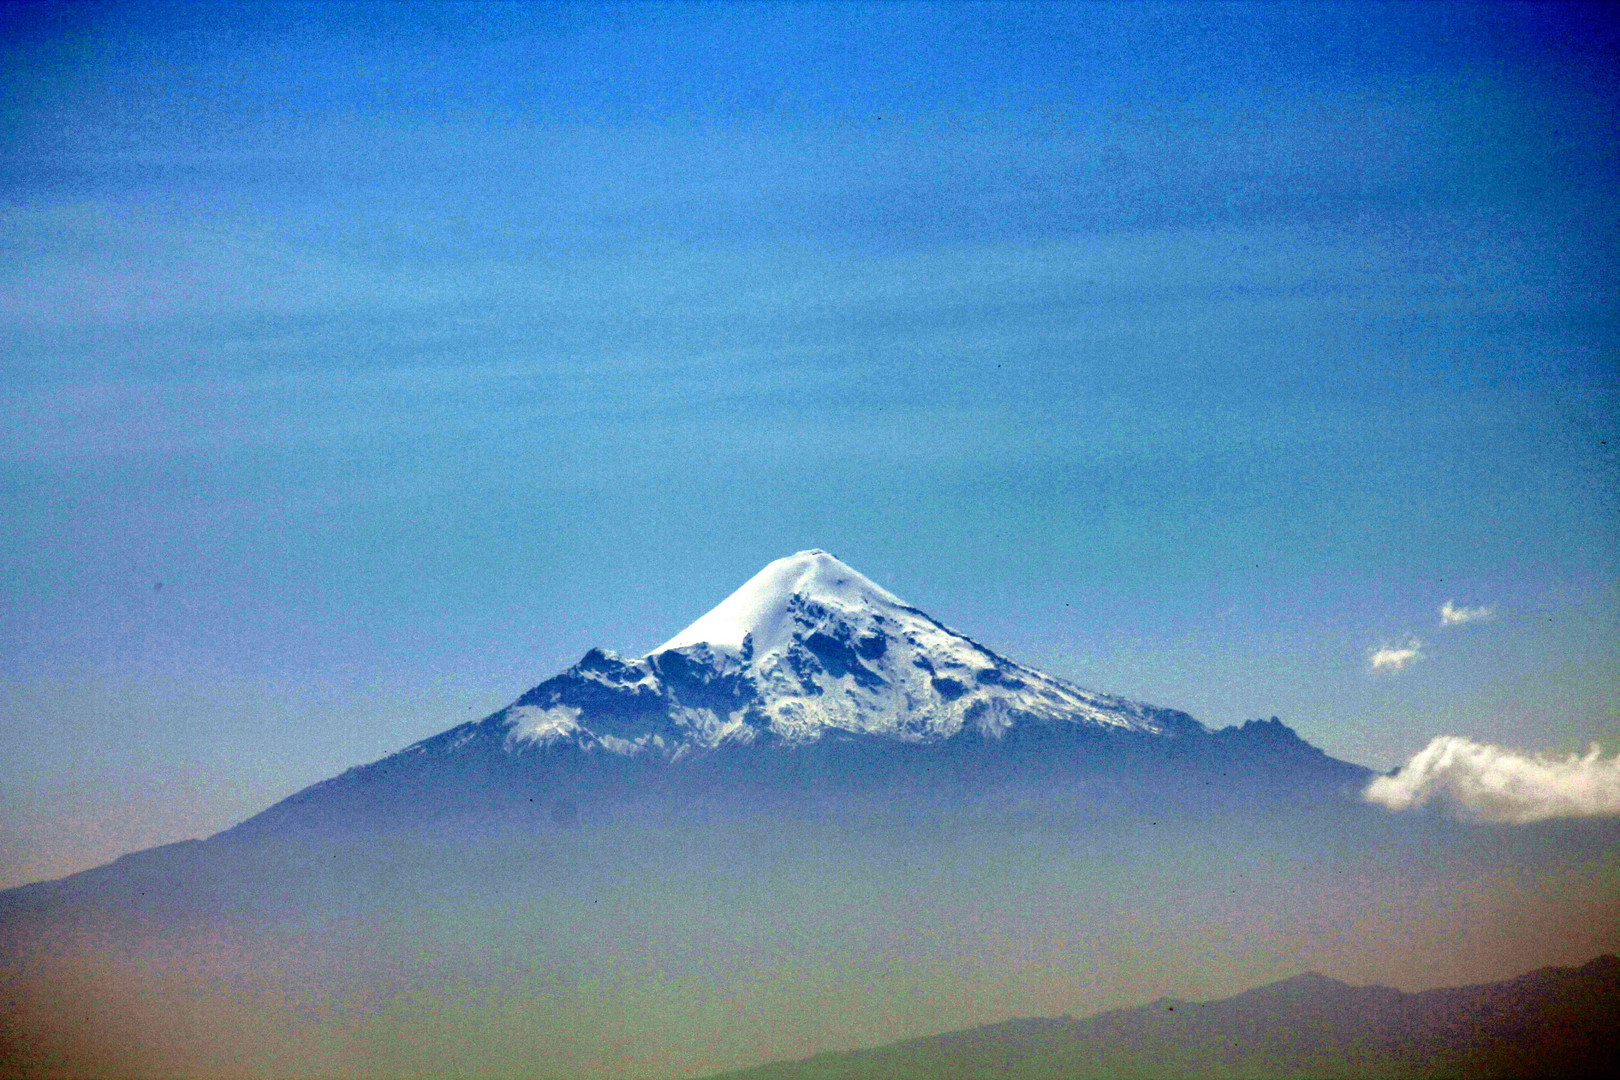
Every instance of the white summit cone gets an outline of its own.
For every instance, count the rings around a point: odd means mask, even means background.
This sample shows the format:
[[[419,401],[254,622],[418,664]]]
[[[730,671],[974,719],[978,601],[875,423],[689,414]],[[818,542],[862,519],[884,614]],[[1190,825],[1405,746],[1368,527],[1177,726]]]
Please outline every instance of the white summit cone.
[[[740,656],[746,651],[757,657],[780,649],[789,643],[796,623],[796,613],[811,603],[834,613],[858,616],[862,611],[919,614],[894,595],[824,550],[810,549],[772,562],[714,608],[648,655],[706,643],[714,650]]]

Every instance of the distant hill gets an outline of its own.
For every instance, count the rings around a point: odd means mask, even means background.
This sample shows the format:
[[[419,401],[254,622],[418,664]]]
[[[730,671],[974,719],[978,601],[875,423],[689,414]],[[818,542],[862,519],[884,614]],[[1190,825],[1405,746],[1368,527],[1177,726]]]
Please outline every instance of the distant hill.
[[[1214,1002],[1161,1001],[1087,1018],[1019,1019],[866,1050],[827,1054],[722,1074],[725,1080],[1077,1080],[1084,1078],[1348,1078],[1607,1078],[1620,1074],[1620,959],[1606,954],[1576,969],[1550,967],[1501,983],[1409,993],[1378,986],[1354,987],[1313,972]]]

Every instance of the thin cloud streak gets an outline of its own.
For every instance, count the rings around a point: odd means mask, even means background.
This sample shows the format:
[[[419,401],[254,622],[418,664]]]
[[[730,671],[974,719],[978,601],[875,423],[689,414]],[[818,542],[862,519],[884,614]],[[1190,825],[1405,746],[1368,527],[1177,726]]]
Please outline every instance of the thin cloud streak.
[[[1449,600],[1440,607],[1440,626],[1448,627],[1490,620],[1495,609],[1488,605],[1469,607],[1459,607]]]
[[[1375,778],[1363,793],[1366,800],[1399,811],[1415,810],[1433,803],[1466,820],[1494,823],[1521,824],[1556,818],[1587,817],[1620,814],[1620,754],[1605,760],[1595,742],[1584,756],[1530,755],[1457,736],[1438,736],[1394,775]]]

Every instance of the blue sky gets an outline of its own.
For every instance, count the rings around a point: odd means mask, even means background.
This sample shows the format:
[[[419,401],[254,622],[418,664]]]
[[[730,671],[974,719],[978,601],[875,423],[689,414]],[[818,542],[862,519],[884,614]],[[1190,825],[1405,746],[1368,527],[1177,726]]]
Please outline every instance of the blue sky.
[[[774,557],[818,545],[997,650],[1089,686],[1186,709],[1213,725],[1276,714],[1332,754],[1387,769],[1442,732],[1558,752],[1620,735],[1616,34],[1600,7],[1417,5],[23,5],[0,19],[0,801],[0,884],[56,875],[150,844],[216,831],[301,786],[502,705],[597,644],[638,653],[669,637]],[[1492,608],[1490,619],[1441,628],[1444,602]],[[1371,652],[1417,640],[1419,657],[1373,670]]]

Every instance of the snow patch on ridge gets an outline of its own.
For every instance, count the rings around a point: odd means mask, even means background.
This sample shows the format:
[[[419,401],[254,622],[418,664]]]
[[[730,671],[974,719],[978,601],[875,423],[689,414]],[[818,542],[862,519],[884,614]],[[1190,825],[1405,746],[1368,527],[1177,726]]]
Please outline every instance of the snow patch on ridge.
[[[507,709],[505,719],[508,727],[507,746],[522,743],[549,745],[576,737],[582,730],[580,722],[581,709],[573,706],[561,705],[545,708],[529,705],[519,705]]]

